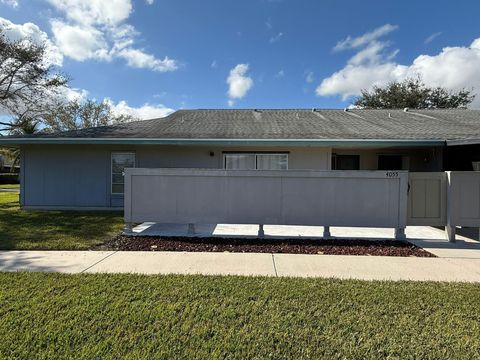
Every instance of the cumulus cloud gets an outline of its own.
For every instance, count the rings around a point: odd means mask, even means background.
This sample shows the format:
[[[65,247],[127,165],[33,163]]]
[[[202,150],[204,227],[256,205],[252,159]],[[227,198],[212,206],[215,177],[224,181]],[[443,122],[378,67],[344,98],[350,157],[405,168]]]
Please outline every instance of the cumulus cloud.
[[[114,26],[126,20],[130,15],[133,9],[132,5],[130,0],[111,0],[107,1],[101,0],[48,0],[48,2],[60,11],[64,13],[66,17],[76,23],[86,25],[105,25]]]
[[[174,111],[174,110],[165,106],[161,104],[152,104],[146,103],[139,107],[134,107],[130,106],[127,102],[123,100],[117,103],[112,102],[110,99],[104,99],[111,105],[113,112],[117,115],[126,114],[142,120],[155,118],[164,117],[168,115]]]
[[[19,6],[19,2],[16,0],[0,0],[0,3],[3,4],[7,5],[13,8],[17,8]]]
[[[388,34],[389,33],[398,29],[398,26],[389,24],[386,24],[362,35],[357,37],[353,37],[349,36],[345,39],[338,42],[334,48],[334,51],[339,51],[349,49],[358,48]]]
[[[62,14],[63,18],[59,19],[51,19],[51,25],[54,36],[55,42],[64,55],[78,61],[93,59],[101,61],[110,61],[116,58],[124,59],[129,67],[142,68],[160,72],[173,71],[178,68],[177,61],[168,57],[161,59],[136,46],[136,39],[140,34],[134,27],[126,22],[133,10],[131,0],[47,0],[51,5]]]
[[[233,106],[236,100],[241,99],[246,95],[253,85],[253,79],[247,75],[249,68],[249,64],[238,64],[231,70],[227,79],[227,83],[229,86],[228,92],[229,102],[228,100],[229,106]]]
[[[29,22],[22,24],[16,24],[7,19],[0,17],[0,28],[7,39],[11,41],[20,41],[27,39],[37,44],[45,44],[46,50],[46,65],[56,65],[61,66],[63,62],[63,55],[59,48],[50,41],[47,34],[43,31],[35,24]]]
[[[467,46],[445,47],[436,55],[418,55],[411,64],[401,64],[394,60],[398,50],[388,51],[388,43],[377,40],[378,36],[373,39],[370,35],[370,43],[363,42],[363,47],[354,56],[349,59],[343,68],[322,80],[316,91],[318,96],[339,95],[344,100],[360,94],[362,89],[371,89],[374,85],[383,86],[392,81],[401,81],[406,78],[420,76],[427,86],[440,86],[455,90],[466,88],[473,89],[476,93],[480,88],[480,37]],[[480,96],[471,105],[476,108],[480,108]]]
[[[152,55],[147,53],[142,50],[131,48],[126,48],[119,51],[118,55],[126,60],[128,65],[135,68],[148,68],[160,72],[164,72],[173,71],[177,69],[177,64],[175,60],[166,57],[162,60],[156,58]]]
[[[58,46],[66,56],[78,61],[82,61],[94,58],[100,59],[98,58],[108,59],[109,57],[107,49],[107,45],[102,32],[92,27],[71,26],[61,21],[55,20],[51,22],[52,30]]]

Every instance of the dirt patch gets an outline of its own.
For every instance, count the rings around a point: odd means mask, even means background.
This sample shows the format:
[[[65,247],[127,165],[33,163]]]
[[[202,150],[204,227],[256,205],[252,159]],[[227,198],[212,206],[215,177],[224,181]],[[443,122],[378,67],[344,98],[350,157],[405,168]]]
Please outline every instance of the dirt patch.
[[[207,237],[203,238],[187,237],[135,237],[119,236],[102,245],[101,248],[105,250],[136,251],[172,251],[205,252],[282,253],[301,254],[357,255],[388,256],[419,257],[434,257],[436,256],[414,245],[407,242],[392,240],[335,239],[259,239]]]

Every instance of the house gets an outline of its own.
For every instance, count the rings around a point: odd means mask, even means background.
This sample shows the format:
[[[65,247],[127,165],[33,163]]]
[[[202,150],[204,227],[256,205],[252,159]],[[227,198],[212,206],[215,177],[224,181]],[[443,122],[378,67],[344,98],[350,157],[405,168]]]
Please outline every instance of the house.
[[[164,118],[59,133],[0,137],[0,146],[21,147],[21,207],[31,209],[97,209],[118,208],[123,206],[124,179],[122,170],[129,167],[156,168],[271,169],[360,170],[406,170],[418,172],[453,170],[473,170],[480,158],[480,110],[399,110],[247,109],[237,110],[180,110]]]

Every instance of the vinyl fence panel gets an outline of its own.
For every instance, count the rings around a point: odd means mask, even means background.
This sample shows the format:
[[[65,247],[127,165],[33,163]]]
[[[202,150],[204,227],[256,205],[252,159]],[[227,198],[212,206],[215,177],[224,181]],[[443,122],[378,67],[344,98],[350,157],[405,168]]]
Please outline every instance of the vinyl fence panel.
[[[480,172],[464,171],[454,171],[450,172],[447,172],[449,185],[448,190],[448,201],[449,223],[455,226],[480,227]]]
[[[408,173],[403,171],[287,171],[172,169],[126,169],[125,182],[125,223],[152,221],[164,223],[210,223],[339,226],[352,226],[404,228],[406,226]]]

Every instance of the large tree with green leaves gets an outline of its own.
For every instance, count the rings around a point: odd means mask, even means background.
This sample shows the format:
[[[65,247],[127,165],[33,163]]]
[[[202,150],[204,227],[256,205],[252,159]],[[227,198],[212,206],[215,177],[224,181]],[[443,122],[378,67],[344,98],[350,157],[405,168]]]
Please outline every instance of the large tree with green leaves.
[[[383,87],[375,86],[370,90],[363,89],[360,96],[354,101],[353,105],[360,108],[375,109],[400,109],[404,108],[421,109],[465,108],[474,100],[475,96],[471,90],[463,89],[456,91],[451,90],[441,87],[427,87],[421,78],[408,78],[403,81],[395,81],[390,83]]]
[[[42,122],[45,127],[45,131],[51,132],[55,132],[81,129],[108,125],[122,123],[134,120],[136,119],[129,115],[119,114],[115,114],[110,103],[106,101],[98,102],[91,100],[82,101],[78,100],[74,100],[67,102],[62,102],[53,107],[49,111],[42,115]]]
[[[43,113],[60,91],[68,84],[68,78],[59,72],[55,68],[48,60],[47,48],[45,44],[40,44],[28,38],[11,42],[0,30],[0,112],[11,115],[12,121],[4,121],[0,123],[2,130],[13,131],[28,119],[34,119],[38,113]]]

